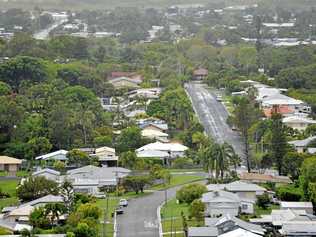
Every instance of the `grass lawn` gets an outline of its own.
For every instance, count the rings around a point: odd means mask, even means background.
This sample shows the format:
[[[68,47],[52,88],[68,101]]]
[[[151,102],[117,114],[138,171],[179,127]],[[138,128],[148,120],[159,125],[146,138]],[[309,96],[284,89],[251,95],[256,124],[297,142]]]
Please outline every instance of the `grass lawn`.
[[[171,235],[174,236],[184,237],[184,233],[178,233],[183,231],[183,224],[181,214],[181,212],[183,212],[187,219],[188,226],[190,227],[199,226],[203,226],[203,221],[201,222],[197,222],[197,221],[193,219],[188,221],[188,217],[189,213],[188,214],[189,206],[186,204],[178,204],[176,200],[177,199],[172,199],[169,201],[162,207],[161,212],[162,223],[163,231],[164,233],[173,232],[173,233],[177,232],[176,236],[175,234]],[[172,234],[167,234],[163,236],[172,236],[170,235]]]
[[[22,170],[18,171],[17,170],[16,176],[19,177],[27,177],[30,173],[30,172]],[[0,171],[0,177],[3,177],[8,176],[8,172],[4,171]]]
[[[159,190],[167,188],[175,187],[176,186],[185,184],[195,182],[200,180],[204,180],[204,178],[200,176],[190,175],[172,175],[172,177],[170,182],[171,183],[167,185],[163,184],[156,185],[150,188],[154,190]]]
[[[3,207],[7,206],[10,206],[18,204],[18,200],[16,196],[16,188],[19,182],[18,180],[0,180],[0,187],[3,192],[5,192],[9,193],[11,197],[9,198],[0,199],[0,211]]]

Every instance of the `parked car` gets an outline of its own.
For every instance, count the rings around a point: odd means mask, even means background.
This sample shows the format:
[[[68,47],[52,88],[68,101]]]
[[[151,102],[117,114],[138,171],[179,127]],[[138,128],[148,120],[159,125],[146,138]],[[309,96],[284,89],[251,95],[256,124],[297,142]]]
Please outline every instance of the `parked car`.
[[[115,210],[116,214],[119,215],[123,214],[124,213],[124,209],[123,211],[122,207],[117,207]]]
[[[127,207],[128,205],[128,201],[125,199],[121,199],[119,202],[119,206],[123,207]]]
[[[218,95],[216,98],[217,101],[220,102],[222,101],[222,96]]]

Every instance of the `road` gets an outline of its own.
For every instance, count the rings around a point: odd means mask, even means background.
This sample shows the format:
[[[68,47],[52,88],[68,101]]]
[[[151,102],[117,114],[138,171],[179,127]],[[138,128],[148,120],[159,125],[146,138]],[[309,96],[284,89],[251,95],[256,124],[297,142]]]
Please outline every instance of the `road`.
[[[33,35],[34,38],[38,40],[46,40],[49,36],[49,34],[52,30],[56,28],[67,21],[68,20],[62,20],[58,21],[54,23],[50,26],[49,27],[38,32]]]
[[[244,156],[243,151],[243,147],[240,135],[229,127],[226,122],[228,117],[228,113],[226,109],[222,103],[217,101],[215,91],[208,90],[205,84],[191,82],[191,83],[186,84],[186,90],[191,100],[194,109],[200,121],[204,127],[206,134],[212,137],[219,143],[227,142],[233,146],[237,154],[242,157]]]
[[[157,217],[157,210],[158,206],[162,204],[165,200],[165,191],[155,191],[155,192],[147,196],[142,197],[133,199],[129,201],[129,205],[125,210],[123,215],[118,215],[117,220],[118,226],[118,230],[117,237],[159,237],[159,225]],[[175,197],[176,191],[180,187],[176,187],[167,190],[167,198],[169,199]]]

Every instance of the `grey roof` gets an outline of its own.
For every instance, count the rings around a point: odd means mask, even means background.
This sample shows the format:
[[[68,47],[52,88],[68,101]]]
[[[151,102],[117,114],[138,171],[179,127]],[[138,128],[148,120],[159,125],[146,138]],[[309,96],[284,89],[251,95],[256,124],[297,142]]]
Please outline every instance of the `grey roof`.
[[[282,227],[279,231],[282,235],[286,235],[287,236],[291,235],[296,236],[308,236],[312,235],[315,236],[316,234],[316,221],[289,221],[291,222],[287,222],[283,223]]]
[[[217,223],[220,218],[205,218],[204,221],[205,226],[212,227],[214,227],[216,223]]]
[[[286,208],[284,209],[291,208],[303,208],[301,209],[309,208],[313,208],[313,206],[312,202],[288,202],[282,201],[280,204],[281,208]]]
[[[215,202],[215,203],[222,202],[228,203],[226,202],[235,203],[239,203],[240,201],[239,197],[235,194],[233,193],[220,190],[216,191],[205,193],[202,196],[202,202],[206,203],[210,203]]]
[[[32,201],[25,203],[24,203],[19,207],[26,206],[32,206],[43,203],[53,203],[62,202],[64,201],[62,196],[50,195],[52,194],[50,194]]]
[[[158,123],[152,122],[148,122],[150,123],[147,123],[139,125],[140,128],[143,129],[149,126],[153,126],[158,128],[162,130],[168,130],[168,124],[166,123],[160,123],[156,122]]]
[[[232,216],[228,214],[221,218],[216,222],[215,226],[218,226],[225,222],[230,221],[234,222],[236,226],[243,229],[254,233],[261,234],[263,235],[265,231],[260,225],[253,224],[242,220],[236,217]]]
[[[156,150],[145,150],[137,152],[137,157],[142,158],[166,158],[170,156],[168,152]]]
[[[213,227],[190,227],[188,230],[188,236],[191,237],[216,237],[218,236],[218,232],[217,228]]]
[[[303,140],[298,140],[287,142],[290,144],[295,146],[296,147],[305,147],[309,145],[312,141],[316,140],[316,136],[312,136],[312,137],[307,138]]]
[[[59,150],[54,152],[53,152],[43,155],[39,156],[34,159],[39,160],[48,160],[52,159],[57,160],[67,160],[68,158],[66,156],[68,152],[69,151],[63,150]]]
[[[49,168],[44,168],[46,169],[42,169],[37,171],[32,174],[34,176],[39,175],[43,173],[48,173],[53,174],[57,176],[61,175],[60,174],[60,172]]]
[[[236,181],[231,183],[225,184],[211,184],[207,186],[208,190],[212,191],[217,190],[227,190],[232,192],[236,192],[241,191],[239,192],[246,191],[254,191],[252,192],[262,191],[262,192],[266,191],[266,189],[258,185],[250,183],[248,183],[240,181]]]

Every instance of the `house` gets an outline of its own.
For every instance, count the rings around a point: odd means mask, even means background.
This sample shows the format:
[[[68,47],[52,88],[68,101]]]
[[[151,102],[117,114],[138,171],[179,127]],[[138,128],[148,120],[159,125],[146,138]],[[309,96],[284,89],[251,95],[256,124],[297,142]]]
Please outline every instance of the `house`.
[[[131,171],[127,169],[119,167],[98,167],[89,165],[83,167],[67,171],[66,175],[61,177],[61,179],[68,180],[73,183],[74,189],[77,192],[81,192],[88,193],[92,195],[99,195],[99,188],[110,188],[114,187],[119,183],[121,179],[129,175]]]
[[[45,169],[41,169],[37,171],[32,174],[33,177],[37,177],[42,176],[49,180],[58,181],[61,174],[60,172],[52,169],[46,168]]]
[[[308,222],[312,221],[316,221],[316,216],[311,215],[307,214],[305,210],[292,210],[289,209],[285,210],[272,210],[271,214],[269,215],[261,215],[261,218],[254,218],[250,219],[251,224],[252,223],[272,226],[276,228],[280,228],[285,223],[295,221],[304,221]]]
[[[129,98],[142,97],[140,98],[151,99],[158,99],[161,93],[161,88],[142,88],[140,89],[134,90],[129,92],[128,94]]]
[[[13,207],[12,206],[11,210],[3,214],[3,219],[9,222],[28,222],[29,218],[30,215],[35,208],[39,207],[44,206],[49,203],[63,203],[64,201],[62,197],[60,196],[51,195],[47,195],[45,196],[37,199],[20,205],[21,206]]]
[[[193,71],[193,80],[195,80],[200,81],[206,79],[208,75],[208,70],[203,68],[200,68]]]
[[[98,157],[99,160],[102,165],[102,166],[109,167],[117,166],[118,160],[118,156],[116,156],[116,152],[114,148],[112,148],[104,146],[105,147],[96,148],[95,151],[95,156]]]
[[[223,190],[231,192],[237,194],[240,199],[247,199],[252,200],[255,202],[257,200],[257,196],[260,195],[264,194],[266,191],[266,189],[255,184],[243,182],[241,181],[237,181],[226,184],[211,184],[206,187],[210,191]]]
[[[251,232],[240,228],[238,229],[236,229],[226,233],[219,235],[219,237],[262,237],[262,236]]]
[[[111,80],[116,78],[125,77],[129,78],[133,80],[139,81],[141,84],[143,80],[143,77],[139,74],[138,74],[135,72],[127,72],[113,71],[115,72],[111,72],[108,78],[108,80]]]
[[[292,221],[283,223],[281,230],[280,228],[279,230],[279,233],[283,236],[287,237],[300,236],[316,236],[316,221]]]
[[[158,158],[164,160],[168,158],[170,156],[168,152],[152,150],[142,150],[144,151],[140,151],[136,153],[137,157],[140,158]]]
[[[144,146],[136,150],[136,154],[137,153],[144,151],[159,151],[166,152],[169,154],[169,158],[172,159],[174,159],[178,157],[184,157],[185,155],[185,151],[189,148],[179,143],[170,143],[172,142],[167,143],[155,142],[156,143],[151,143]]]
[[[109,80],[109,84],[110,82],[114,87],[116,89],[121,89],[125,88],[130,89],[137,89],[141,86],[139,86],[142,82],[143,81],[136,80],[126,77],[119,77],[117,78],[116,78]]]
[[[307,214],[313,214],[313,206],[312,202],[288,202],[282,201],[280,204],[280,209],[283,210],[288,210],[286,209],[295,210],[305,210]]]
[[[311,136],[311,137],[301,140],[296,140],[288,142],[289,144],[294,146],[294,147],[298,153],[301,153],[305,152],[306,149],[309,144],[316,140],[316,136]]]
[[[168,124],[163,122],[149,122],[145,123],[138,126],[143,130],[155,130],[161,132],[167,131],[168,129]]]
[[[0,156],[0,171],[6,171],[11,176],[15,176],[17,171],[18,171],[22,163],[22,160],[6,156]]]
[[[43,155],[36,157],[35,160],[40,161],[44,161],[51,162],[52,164],[56,161],[60,161],[65,162],[68,160],[67,155],[68,151],[64,150],[60,150],[53,152]]]
[[[295,116],[291,116],[283,118],[283,123],[287,126],[300,131],[304,131],[309,125],[316,124],[316,121],[305,117],[304,116],[300,116],[294,115]]]
[[[281,176],[266,174],[252,173],[244,172],[239,175],[240,180],[244,182],[259,184],[269,182],[277,184],[275,185],[291,184],[292,182],[290,178],[286,176]]]
[[[239,213],[240,201],[239,197],[235,194],[233,193],[220,190],[217,191],[209,192],[203,194],[202,197],[202,202],[205,203],[206,207],[206,215],[211,217],[215,217],[228,214],[232,216],[237,216]]]

